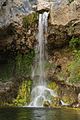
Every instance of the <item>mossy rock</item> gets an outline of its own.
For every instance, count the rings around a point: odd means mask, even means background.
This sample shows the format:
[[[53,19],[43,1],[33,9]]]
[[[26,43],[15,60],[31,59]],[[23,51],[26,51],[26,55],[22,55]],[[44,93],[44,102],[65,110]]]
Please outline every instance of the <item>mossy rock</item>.
[[[31,90],[32,82],[31,80],[26,80],[28,81],[23,81],[20,87],[19,86],[18,94],[17,98],[13,100],[13,106],[24,106],[24,105],[29,103],[30,99],[30,94]]]
[[[31,51],[27,54],[24,55],[18,54],[16,58],[16,75],[19,76],[25,76],[26,77],[31,75],[31,71],[32,65],[34,59],[35,53],[33,49],[32,51]]]
[[[54,107],[59,107],[60,106],[59,102],[60,104],[60,100],[59,97],[53,97],[52,102],[51,100],[51,105],[49,106]]]
[[[36,12],[34,12],[28,15],[29,16],[24,16],[23,19],[23,25],[26,29],[27,28],[33,24],[35,24],[38,20],[38,13]]]
[[[57,84],[55,82],[51,82],[48,84],[48,88],[54,90],[56,92],[58,92],[58,88],[59,88]]]
[[[59,107],[60,100],[59,97],[52,97],[52,98],[51,102],[47,101],[44,101],[43,106],[46,107],[51,107],[51,108],[55,107]]]
[[[65,104],[69,104],[70,105],[76,102],[74,97],[73,96],[69,97],[71,96],[67,94],[68,95],[64,94],[66,95],[63,95],[61,99],[62,99],[62,100]]]
[[[54,97],[53,95],[51,98],[51,102],[49,106],[50,107],[58,107],[60,102],[60,100],[58,96]],[[53,90],[57,95],[59,88],[59,87],[55,82],[51,82],[48,84],[48,88]]]
[[[50,102],[48,101],[44,101],[43,106],[46,107],[50,107]]]

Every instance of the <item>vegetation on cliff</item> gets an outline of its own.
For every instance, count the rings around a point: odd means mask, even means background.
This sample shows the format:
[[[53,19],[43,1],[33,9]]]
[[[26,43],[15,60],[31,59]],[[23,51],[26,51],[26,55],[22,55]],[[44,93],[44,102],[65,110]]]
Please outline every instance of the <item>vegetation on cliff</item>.
[[[32,84],[32,80],[30,80],[31,74],[31,70],[33,62],[35,56],[34,47],[37,42],[36,43],[37,38],[36,33],[38,32],[37,30],[38,18],[38,14],[37,12],[33,12],[25,16],[23,16],[21,25],[15,22],[11,23],[8,27],[1,29],[1,37],[0,43],[1,47],[0,52],[1,53],[0,58],[0,67],[1,65],[0,72],[0,81],[1,79],[0,86],[0,106],[24,106],[24,105],[29,103],[30,101],[30,96]],[[61,100],[68,105],[72,107],[74,107],[73,103],[74,104],[78,104],[75,107],[79,106],[80,108],[80,104],[78,98],[80,87],[80,40],[79,25],[80,23],[74,22],[74,20],[72,20],[66,25],[52,25],[49,20],[49,24],[48,31],[47,35],[47,42],[46,46],[48,47],[48,61],[45,66],[46,71],[47,69],[46,75],[49,82],[48,84],[48,88],[54,90],[58,95],[58,97],[51,98],[52,102],[51,107],[60,106],[62,105]],[[49,102],[45,101],[44,105],[45,107],[48,103]],[[69,3],[71,3],[75,0],[69,0]],[[21,78],[19,82],[18,80],[19,76]],[[11,81],[11,83],[7,84],[6,81],[9,82]],[[3,30],[5,34],[3,34]]]

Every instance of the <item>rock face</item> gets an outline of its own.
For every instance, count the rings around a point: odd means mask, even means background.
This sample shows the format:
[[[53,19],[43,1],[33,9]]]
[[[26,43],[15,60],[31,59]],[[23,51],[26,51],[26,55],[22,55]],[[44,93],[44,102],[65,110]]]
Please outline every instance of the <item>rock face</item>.
[[[51,4],[50,0],[38,0],[37,10],[43,10],[50,9]]]
[[[12,82],[2,83],[0,81],[0,105],[1,107],[3,103],[4,104],[8,102],[10,103],[14,97],[15,98],[17,95],[17,87],[19,86],[15,86],[17,85]]]
[[[28,79],[24,80],[24,77],[22,81],[22,78],[17,78],[19,79],[8,82],[4,83],[0,82],[0,107],[7,106],[22,106],[26,104],[30,101],[30,91],[31,93],[30,89],[32,85],[32,81],[30,80],[26,80]]]
[[[22,24],[15,22],[12,23],[7,26],[4,27],[0,29],[0,67],[1,65],[0,70],[0,80],[3,81],[4,81],[3,79],[9,80],[10,79],[11,81],[12,77],[16,77],[15,76],[14,74],[23,75],[25,73],[26,76],[30,71],[29,70],[31,63],[32,65],[32,61],[34,54],[34,50],[33,50],[35,42],[36,42],[37,25],[37,13],[32,13],[26,16],[23,16],[22,23]],[[29,67],[27,72],[27,69],[27,62]],[[29,55],[30,57],[27,56]],[[24,71],[26,72],[23,72]]]
[[[31,10],[31,6],[29,2],[25,0],[1,0],[0,3],[0,27],[8,25],[12,22],[15,21],[19,21],[20,23],[20,15],[22,15],[23,13],[23,15],[27,13]]]
[[[31,15],[28,15],[21,20],[22,23],[19,23],[15,21],[14,23],[14,21],[10,23],[9,22],[9,26],[7,23],[7,26],[1,28],[0,31],[0,51],[3,50],[1,51],[10,50],[12,51],[12,49],[14,49],[13,51],[15,51],[16,49],[16,51],[21,49],[21,51],[24,51],[30,49],[28,48],[32,49],[34,43],[32,42],[35,41],[36,37],[36,32],[37,28],[36,30],[37,25],[36,27],[37,23],[37,14],[33,13],[29,14]],[[34,18],[35,16],[35,20]],[[36,25],[35,23],[36,21]],[[35,29],[35,33],[34,31]]]
[[[68,0],[60,0],[60,3],[56,2],[56,5],[54,1],[53,4],[51,6],[51,23],[54,24],[61,25],[65,25],[71,21],[77,19],[75,20],[80,21],[80,1],[78,0],[73,0],[70,4]]]
[[[29,37],[31,42],[32,41],[33,33],[32,34],[31,36],[31,32],[34,32],[32,31],[34,30],[30,30],[27,28],[27,21],[28,23],[28,27],[29,25],[29,20],[26,21],[26,23],[25,22],[26,18],[24,21],[24,18],[23,17],[28,15],[28,13],[30,13],[32,9],[31,10],[31,6],[28,0],[1,0],[0,3],[0,51],[5,49],[5,47],[8,49],[12,49],[11,46],[15,46],[14,49],[15,49],[17,45],[17,49],[20,49],[23,43],[24,44],[29,45],[31,49],[31,43],[32,42],[28,43],[29,41]],[[23,24],[26,24],[26,27],[25,29],[23,26]],[[34,27],[35,26],[30,27],[33,29]],[[27,39],[28,41],[25,43],[25,42]],[[30,22],[32,19],[31,17],[31,19]],[[27,32],[27,36],[26,34]],[[35,40],[35,37],[34,38]],[[15,45],[12,45],[13,44]],[[26,47],[25,48],[26,50]]]
[[[65,26],[49,25],[48,32],[48,39],[47,37],[48,42],[48,46],[49,50],[53,50],[57,48],[61,48],[67,45],[69,38],[69,36]]]

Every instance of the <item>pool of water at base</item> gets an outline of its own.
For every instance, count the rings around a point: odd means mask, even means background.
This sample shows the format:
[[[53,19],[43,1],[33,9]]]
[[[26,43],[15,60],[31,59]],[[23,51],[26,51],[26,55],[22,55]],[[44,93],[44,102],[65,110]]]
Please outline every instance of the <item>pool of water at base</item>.
[[[80,120],[80,110],[65,109],[57,108],[52,109],[46,108],[0,108],[0,120]]]

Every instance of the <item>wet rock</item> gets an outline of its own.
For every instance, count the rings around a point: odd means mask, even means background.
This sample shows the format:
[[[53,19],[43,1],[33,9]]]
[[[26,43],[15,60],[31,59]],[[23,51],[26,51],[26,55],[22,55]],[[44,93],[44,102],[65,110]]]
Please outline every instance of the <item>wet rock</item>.
[[[64,85],[60,87],[59,95],[61,100],[65,103],[69,105],[67,106],[74,104],[75,103],[79,103],[76,101],[78,101],[77,97],[77,93],[76,88],[75,86],[69,85],[66,84],[66,86]],[[60,93],[60,91],[61,91],[61,92]]]
[[[30,90],[32,83],[32,81],[30,80],[24,80],[24,78],[17,78],[13,79],[13,81],[7,82],[4,83],[0,82],[0,107],[7,106],[23,106],[24,102],[26,103],[27,101],[27,104],[30,100],[30,94],[31,90],[30,92],[31,88]],[[26,77],[25,79],[27,79]],[[26,98],[27,96],[27,100]]]
[[[71,85],[68,84],[63,81],[61,81],[57,79],[54,80],[54,78],[53,78],[53,82],[50,81],[50,84],[48,85],[49,89],[50,89],[54,90],[57,94],[57,97],[53,97],[52,99],[52,103],[50,103],[54,106],[69,106],[76,105],[73,103],[77,103],[75,104],[79,106],[79,101],[77,97],[77,91],[78,93],[77,89],[80,89],[78,87]]]
[[[43,106],[46,107],[50,107],[50,102],[48,101],[44,101]]]
[[[75,108],[80,108],[80,104],[78,102],[74,102],[74,103],[69,106]]]
[[[51,101],[50,107],[52,107],[52,108],[61,106],[60,101],[60,99],[58,95],[57,97],[53,97]]]

